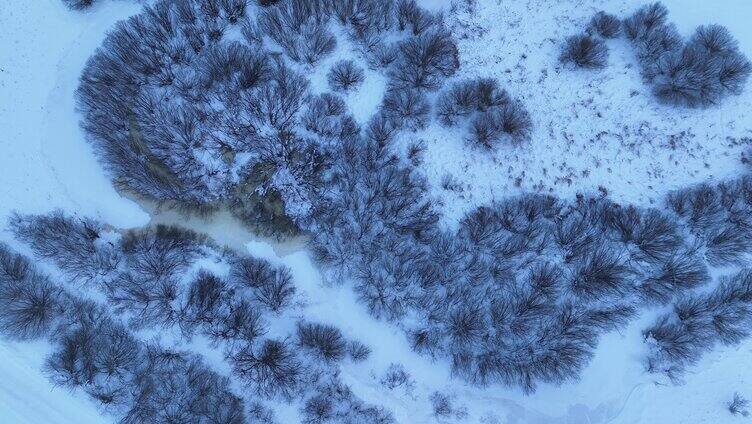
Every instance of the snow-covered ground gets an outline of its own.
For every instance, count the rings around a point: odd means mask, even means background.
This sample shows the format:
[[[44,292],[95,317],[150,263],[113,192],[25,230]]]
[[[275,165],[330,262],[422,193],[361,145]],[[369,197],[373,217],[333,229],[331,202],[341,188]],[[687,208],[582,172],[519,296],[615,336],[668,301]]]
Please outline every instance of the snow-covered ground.
[[[459,41],[464,76],[496,76],[515,96],[524,99],[535,120],[536,130],[530,144],[485,157],[465,146],[461,133],[432,128],[413,136],[426,139],[427,153],[423,168],[438,193],[447,198],[446,211],[452,219],[471,207],[514,192],[536,190],[570,196],[578,192],[597,193],[600,185],[616,200],[646,204],[659,201],[666,191],[695,182],[732,176],[740,172],[739,154],[747,148],[744,137],[752,137],[752,88],[710,110],[674,110],[657,104],[639,78],[631,48],[622,40],[610,41],[611,55],[607,69],[599,72],[557,70],[557,42],[583,28],[592,13],[601,8],[622,16],[643,3],[634,1],[535,0],[517,1],[478,0],[477,12],[449,17],[460,37],[461,25],[467,25],[468,37]],[[641,317],[622,332],[603,336],[596,356],[579,382],[558,387],[543,386],[533,395],[498,386],[476,389],[451,378],[448,363],[433,362],[412,352],[402,334],[392,326],[372,320],[347,286],[326,287],[306,252],[275,250],[265,242],[239,239],[235,228],[212,227],[211,234],[218,242],[236,246],[245,243],[252,253],[292,267],[297,285],[307,295],[306,317],[337,324],[347,336],[356,337],[374,348],[369,362],[345,367],[343,379],[361,399],[391,408],[400,423],[434,423],[429,397],[436,390],[456,395],[455,403],[468,409],[467,422],[488,424],[601,423],[733,423],[743,419],[731,416],[724,407],[735,391],[752,397],[752,342],[714,351],[703,359],[680,387],[668,384],[642,372],[642,330],[651,317]],[[123,227],[143,226],[150,216],[135,203],[120,196],[110,184],[79,130],[73,95],[81,69],[108,29],[116,22],[140,10],[135,2],[103,0],[87,13],[68,12],[58,0],[3,0],[0,4],[0,124],[4,130],[0,140],[0,224],[12,210],[33,213],[59,208]],[[52,387],[40,369],[47,345],[0,341],[0,423],[110,423],[83,394]],[[729,27],[748,56],[752,56],[752,3],[744,0],[667,0],[672,19],[686,35],[697,25],[717,22]],[[409,392],[383,390],[378,381],[392,362],[403,363],[416,383]],[[460,194],[443,193],[440,181],[449,172],[466,186]],[[431,0],[425,3],[448,9],[449,1]],[[2,232],[0,239],[11,242],[9,234]]]
[[[532,115],[534,126],[531,142],[486,152],[465,142],[466,128],[447,129],[436,123],[412,137],[423,139],[427,148],[424,169],[438,195],[447,198],[445,212],[449,220],[458,218],[471,207],[520,192],[539,192],[572,198],[579,193],[598,195],[606,194],[615,201],[646,205],[660,202],[666,192],[697,182],[737,175],[741,168],[740,157],[752,144],[752,89],[711,109],[679,109],[658,103],[642,80],[633,48],[625,38],[607,41],[610,52],[607,68],[598,71],[564,69],[557,60],[562,39],[584,31],[592,15],[600,9],[624,18],[645,2],[631,0],[575,1],[524,0],[520,1],[476,1],[473,7],[458,7],[459,13],[448,15],[448,22],[459,41],[461,68],[457,78],[493,77],[526,105]],[[749,15],[750,3],[741,1],[708,2],[689,0],[666,2],[670,9],[669,21],[675,21],[682,35],[688,38],[699,24],[725,24],[739,40],[741,50],[748,56],[752,56],[752,30],[740,17]],[[460,182],[461,190],[448,192],[442,188],[442,180],[448,175]]]

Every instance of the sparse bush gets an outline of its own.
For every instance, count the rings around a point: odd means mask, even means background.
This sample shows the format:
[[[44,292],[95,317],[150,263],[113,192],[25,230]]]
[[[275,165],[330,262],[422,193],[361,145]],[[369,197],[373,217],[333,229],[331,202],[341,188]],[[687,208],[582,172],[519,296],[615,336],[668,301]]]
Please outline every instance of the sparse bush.
[[[397,17],[399,30],[404,30],[409,27],[413,35],[419,35],[423,33],[428,29],[437,24],[439,17],[436,16],[418,6],[415,0],[400,0],[397,4]]]
[[[635,13],[624,21],[624,30],[630,40],[643,39],[656,29],[666,24],[667,20],[668,12],[667,8],[660,2],[656,2],[642,7]]]
[[[396,136],[400,128],[397,122],[389,118],[383,113],[377,113],[370,119],[365,130],[365,136],[367,140],[380,148],[384,148],[390,144]]]
[[[329,13],[323,1],[291,0],[276,4],[261,11],[259,18],[259,24],[266,34],[282,47],[286,54],[293,60],[310,64],[314,64],[324,56],[332,52],[336,47],[336,39],[327,28]]]
[[[280,340],[266,339],[259,348],[254,351],[249,347],[244,348],[229,358],[236,374],[247,382],[260,395],[268,397],[280,396],[290,399],[297,393],[302,375],[303,368],[288,342]]]
[[[746,398],[742,397],[739,393],[735,392],[733,398],[733,400],[728,403],[727,407],[729,411],[732,415],[741,415],[747,417],[749,414],[748,408],[750,403]]]
[[[359,128],[352,117],[346,113],[346,106],[344,102],[340,97],[328,93],[324,93],[309,100],[307,110],[301,115],[301,122],[307,130],[316,134],[324,140],[330,141],[335,143],[339,140],[357,136],[359,132]]]
[[[510,137],[513,142],[519,142],[529,139],[532,128],[531,118],[528,112],[521,103],[511,102],[504,105],[497,110],[492,110],[492,117],[495,127],[499,129],[502,133]]]
[[[153,228],[128,231],[124,233],[120,242],[120,246],[127,266],[134,275],[146,280],[155,281],[165,280],[171,278],[173,274],[184,272],[193,260],[199,256],[199,245],[202,239],[194,232],[173,226],[159,225]]]
[[[71,9],[76,10],[82,10],[88,8],[92,6],[95,0],[62,0],[65,5]]]
[[[610,296],[623,295],[631,288],[629,278],[630,271],[618,252],[600,247],[596,247],[594,251],[578,259],[575,263],[576,271],[571,282],[571,288],[577,295],[585,298],[600,299]]]
[[[461,120],[467,118],[472,114],[482,112],[508,104],[510,100],[508,93],[499,87],[496,79],[484,78],[479,79],[462,81],[454,84],[451,88],[442,93],[437,102],[437,114],[442,124],[449,126],[455,125]]]
[[[707,233],[722,227],[725,216],[725,212],[718,191],[708,184],[702,184],[695,187],[691,187],[683,189],[670,193],[667,197],[668,206],[678,215],[682,218],[686,220],[690,230],[699,234]]]
[[[440,87],[444,79],[454,74],[459,67],[458,51],[455,43],[448,31],[440,29],[427,31],[418,36],[410,38],[400,44],[398,59],[393,63],[389,72],[390,83],[396,87],[414,89],[425,89],[432,90]]]
[[[168,351],[156,346],[148,346],[146,353],[146,363],[134,379],[135,385],[134,403],[122,421],[126,424],[179,421],[207,424],[212,423],[240,424],[246,422],[244,406],[242,399],[229,391],[230,380],[212,371],[196,357],[190,354]]]
[[[492,148],[498,144],[501,139],[507,138],[513,143],[517,144],[529,139],[532,129],[532,122],[529,114],[522,104],[517,102],[509,102],[497,108],[492,109],[480,114],[473,120],[471,130],[470,138],[474,143],[487,148]]]
[[[227,20],[230,24],[234,24],[240,19],[246,16],[246,12],[248,7],[249,0],[221,0],[220,4],[222,11]]]
[[[414,385],[414,382],[409,374],[402,365],[393,363],[389,367],[381,379],[381,384],[390,390],[393,390],[397,388],[401,388],[406,391],[411,391]]]
[[[674,255],[683,242],[676,222],[667,216],[655,210],[651,209],[641,215],[639,223],[632,237],[632,241],[638,248],[643,258],[649,261],[660,261]]]
[[[371,353],[371,349],[366,345],[361,342],[356,340],[353,340],[348,343],[347,347],[347,351],[351,359],[356,362],[360,362],[365,360],[369,357]]]
[[[427,125],[429,117],[430,106],[424,93],[417,89],[401,88],[396,88],[388,91],[385,96],[381,107],[381,111],[384,117],[394,126],[398,128],[406,128],[414,131],[423,128]]]
[[[77,301],[71,314],[71,324],[60,337],[58,345],[45,362],[45,370],[54,383],[72,388],[83,388],[105,405],[112,404],[128,403],[128,387],[141,359],[142,350],[140,345],[127,330],[110,319],[100,307],[87,302]]]
[[[732,53],[738,51],[738,43],[726,28],[720,25],[699,26],[689,41],[689,43],[698,47],[704,50],[709,54],[714,55],[718,55]]]
[[[250,257],[244,257],[232,262],[231,278],[237,285],[246,287],[251,290],[257,301],[272,311],[277,311],[289,305],[295,293],[295,288],[289,268],[274,268],[267,262]]]
[[[513,142],[517,143],[525,140],[529,137],[532,125],[530,117],[522,103],[511,99],[506,91],[500,88],[496,80],[488,78],[480,78],[473,80],[460,81],[441,94],[437,102],[437,114],[442,124],[448,126],[453,126],[463,121],[471,120],[470,139],[475,143],[490,148],[494,147],[502,138],[507,137]]]
[[[180,310],[180,325],[183,332],[189,336],[197,329],[214,341],[223,341],[232,347],[237,344],[244,344],[251,343],[258,337],[264,334],[263,319],[257,308],[253,306],[233,287],[224,280],[202,270],[190,285]]]
[[[337,91],[346,92],[357,87],[362,84],[365,78],[363,69],[357,65],[351,60],[341,60],[334,64],[327,75],[329,86],[333,91]]]
[[[645,299],[661,303],[666,303],[681,293],[698,287],[710,281],[710,276],[706,265],[697,257],[688,252],[679,252],[675,255],[660,262],[641,284],[640,289]]]
[[[461,307],[450,313],[447,326],[448,333],[452,345],[473,349],[487,336],[487,328],[482,314],[477,308],[467,307]]]
[[[303,421],[306,424],[315,424],[331,422],[335,419],[336,415],[334,403],[332,399],[322,394],[313,397],[307,400],[302,411],[305,418]]]
[[[303,423],[307,424],[336,423],[390,424],[395,422],[391,413],[380,407],[368,405],[355,397],[349,387],[337,381],[333,381],[327,384],[314,396],[308,399],[301,411],[303,418]]]
[[[688,366],[695,364],[705,352],[713,348],[716,344],[735,345],[745,338],[749,336],[752,319],[752,274],[748,271],[742,271],[729,278],[723,278],[718,286],[713,291],[683,298],[675,303],[673,311],[662,316],[648,329],[643,331],[650,344],[651,350],[646,360],[648,371],[666,373],[673,381],[678,381]]]
[[[613,15],[605,13],[603,10],[594,15],[589,24],[589,30],[602,37],[609,39],[617,37],[620,33],[622,24],[620,19]]]
[[[312,353],[327,361],[339,361],[345,357],[347,346],[347,342],[339,330],[335,327],[328,325],[313,323],[298,323],[297,330],[298,343]]]
[[[107,241],[103,240],[105,231],[99,223],[88,219],[77,219],[65,215],[58,210],[46,215],[13,215],[9,221],[9,227],[17,239],[30,245],[37,256],[46,259],[51,260],[60,268],[75,278],[82,278],[90,280],[107,275],[116,269],[121,259],[119,254]]]
[[[452,126],[456,124],[459,119],[466,118],[472,113],[476,111],[478,102],[477,85],[472,81],[462,81],[464,82],[455,83],[452,88],[442,93],[437,102],[437,114],[441,123],[447,126]]]
[[[710,264],[715,266],[732,265],[739,265],[744,263],[746,258],[752,250],[752,236],[749,232],[731,225],[710,234],[709,238],[706,242],[706,256]]]
[[[182,294],[181,288],[175,277],[171,276],[157,279],[145,278],[137,274],[129,273],[123,273],[106,283],[106,290],[107,298],[116,312],[129,316],[129,322],[135,327],[146,327],[157,325],[164,327],[169,327],[176,323],[179,317],[179,310],[178,301]]]
[[[606,66],[608,58],[608,48],[602,40],[587,34],[581,34],[579,35],[571,36],[567,38],[561,52],[559,59],[564,64],[570,63],[578,67],[590,69],[600,69]]]
[[[455,408],[451,398],[446,394],[436,391],[429,397],[432,404],[434,416],[438,418],[455,418],[461,420],[467,417],[467,409],[463,407]]]

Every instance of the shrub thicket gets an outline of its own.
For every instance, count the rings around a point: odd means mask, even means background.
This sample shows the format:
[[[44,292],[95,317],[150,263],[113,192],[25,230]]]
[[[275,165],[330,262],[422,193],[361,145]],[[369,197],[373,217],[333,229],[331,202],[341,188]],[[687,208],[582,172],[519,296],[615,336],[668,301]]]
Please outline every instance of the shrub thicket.
[[[641,8],[624,21],[625,33],[635,46],[646,80],[652,84],[654,94],[664,103],[693,107],[714,105],[729,95],[740,93],[752,72],[752,66],[747,58],[740,52],[736,41],[726,28],[719,25],[699,26],[690,40],[684,41],[673,24],[667,22],[668,10],[659,2]]]
[[[69,8],[75,10],[82,10],[86,9],[90,7],[94,4],[95,0],[62,0],[65,5]]]
[[[332,52],[338,43],[332,25],[339,25],[372,66],[378,62],[391,81],[384,109],[391,126],[414,129],[425,125],[428,108],[423,90],[439,88],[445,78],[454,74],[459,66],[457,48],[442,20],[409,1],[383,1],[333,2],[327,0],[263,2],[258,10],[245,0],[187,0],[176,2],[161,0],[115,28],[86,66],[77,95],[86,133],[111,176],[120,185],[140,194],[190,210],[206,211],[226,204],[245,221],[269,234],[288,235],[310,227],[313,208],[329,182],[329,171],[339,154],[342,139],[358,137],[360,130],[345,109],[332,115],[328,98],[312,95],[299,65],[312,66]],[[363,70],[348,60],[334,65],[328,78],[334,90],[347,91],[363,81]],[[295,63],[286,62],[269,50],[280,50]],[[243,37],[226,37],[237,28]]]
[[[0,329],[6,336],[25,340],[48,336],[57,346],[45,366],[54,383],[80,389],[123,417],[123,422],[143,422],[179,420],[183,422],[244,422],[245,411],[242,400],[226,390],[230,381],[209,370],[195,355],[146,344],[133,337],[130,330],[165,329],[187,341],[196,334],[205,336],[216,347],[220,348],[233,369],[233,377],[254,389],[254,395],[269,399],[281,397],[299,402],[302,410],[335,388],[343,396],[336,402],[340,419],[361,422],[392,423],[391,415],[383,409],[361,402],[339,379],[339,363],[347,354],[355,361],[366,359],[371,349],[359,342],[345,339],[336,327],[301,321],[293,344],[289,339],[265,338],[270,323],[283,308],[289,307],[295,291],[290,271],[261,260],[217,248],[199,234],[173,227],[162,226],[120,231],[92,220],[74,218],[55,211],[48,215],[13,215],[11,229],[41,259],[57,266],[74,286],[86,284],[100,292],[91,296],[103,304],[78,299],[37,271],[29,260],[0,245]],[[66,268],[66,258],[82,257],[82,252],[97,258],[100,248],[119,258],[114,268],[98,276],[97,285],[88,277],[100,268],[99,261],[80,262],[73,268]],[[94,242],[79,236],[84,228],[99,228]],[[265,408],[256,405],[249,408],[254,417],[269,418]],[[201,268],[215,261],[224,272]]]
[[[659,372],[664,373],[673,380],[679,380],[687,367],[694,364],[708,351],[719,344],[730,346],[737,345],[743,339],[749,336],[752,322],[752,273],[747,269],[727,278],[723,278],[718,286],[710,292],[683,297],[673,305],[673,310],[659,317],[655,323],[643,332],[651,348],[646,362],[647,369],[651,372]]]
[[[498,86],[496,79],[485,78],[461,81],[456,83],[440,95],[437,102],[437,115],[441,123],[447,127],[469,122],[470,142],[491,149],[505,139],[515,144],[529,139],[532,128],[530,115],[521,102],[512,100],[506,91]]]
[[[101,306],[78,297],[60,286],[55,284],[28,259],[1,245],[0,250],[0,301],[2,308],[0,315],[0,331],[6,336],[25,339],[47,337],[54,347],[44,363],[45,371],[54,383],[65,387],[81,389],[103,407],[119,416],[123,423],[163,422],[172,421],[199,423],[242,423],[246,421],[243,401],[229,390],[229,380],[212,371],[195,355],[184,352],[167,350],[158,345],[143,343],[117,321]]]

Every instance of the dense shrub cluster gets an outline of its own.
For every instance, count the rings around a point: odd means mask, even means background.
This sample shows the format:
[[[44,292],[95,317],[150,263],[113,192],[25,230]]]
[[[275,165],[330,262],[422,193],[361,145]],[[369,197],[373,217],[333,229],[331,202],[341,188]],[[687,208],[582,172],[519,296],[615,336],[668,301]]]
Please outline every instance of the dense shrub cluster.
[[[456,373],[475,383],[501,382],[533,390],[540,381],[556,383],[576,377],[591,356],[599,334],[625,324],[639,306],[668,303],[710,281],[708,265],[715,267],[744,264],[749,260],[752,186],[748,177],[714,186],[704,185],[670,194],[667,211],[620,206],[601,199],[585,199],[569,204],[544,195],[513,198],[468,214],[455,232],[440,229],[432,203],[426,196],[421,179],[396,157],[388,154],[391,137],[387,136],[367,138],[351,148],[335,178],[342,187],[319,212],[316,221],[324,223],[312,245],[320,261],[326,264],[332,279],[352,278],[357,294],[375,317],[397,321],[409,315],[408,336],[416,352],[450,359]],[[447,114],[449,120],[461,115]]]
[[[25,339],[60,333],[62,346],[46,364],[56,383],[83,388],[106,406],[134,402],[124,422],[151,422],[148,417],[177,414],[163,417],[165,421],[197,422],[192,417],[202,414],[228,414],[212,422],[242,422],[243,409],[232,406],[239,402],[235,397],[212,398],[212,390],[225,387],[227,383],[200,364],[197,359],[185,353],[165,351],[157,346],[144,346],[130,335],[130,330],[172,328],[187,341],[197,333],[223,351],[237,379],[253,389],[253,395],[268,399],[300,400],[301,412],[306,415],[310,404],[335,388],[340,397],[338,408],[351,414],[339,416],[338,420],[362,418],[363,422],[392,423],[389,412],[360,402],[338,378],[339,363],[349,356],[353,362],[367,357],[370,349],[358,341],[346,339],[336,327],[301,321],[296,334],[285,337],[269,336],[270,321],[290,306],[295,290],[289,270],[252,257],[217,248],[200,235],[186,230],[167,226],[119,231],[89,219],[79,219],[55,212],[48,215],[13,216],[10,228],[18,239],[28,244],[37,256],[54,264],[76,285],[84,284],[101,292],[101,300],[118,319],[108,317],[102,305],[80,301],[72,306],[68,296],[33,269],[27,260],[0,248],[0,330],[12,337]],[[99,354],[117,356],[134,375],[124,380],[114,380],[99,372],[94,361],[108,361]],[[195,399],[193,392],[181,392],[189,384],[207,384],[196,388],[198,393],[207,392],[207,398]],[[169,402],[178,409],[165,411],[152,407],[158,402]],[[221,265],[210,270],[203,267],[210,261]],[[136,400],[126,402],[119,397],[134,394]],[[102,257],[105,251],[108,261],[83,259]],[[121,375],[126,371],[104,370]]]
[[[440,228],[431,202],[425,195],[421,180],[395,157],[387,154],[390,137],[363,139],[359,144],[345,149],[348,153],[334,175],[341,188],[318,213],[316,221],[322,223],[312,244],[319,260],[326,264],[333,278],[352,277],[359,297],[374,316],[396,321],[409,314],[420,324],[409,326],[408,335],[416,351],[450,359],[455,373],[479,385],[498,381],[532,391],[539,382],[559,383],[576,377],[591,357],[600,332],[622,326],[642,303],[667,303],[681,293],[706,283],[709,279],[704,250],[696,246],[694,235],[673,216],[654,209],[642,210],[593,199],[568,204],[546,196],[525,196],[478,209],[465,217],[457,231],[449,232]]]
[[[697,362],[701,356],[718,344],[727,345],[735,345],[750,335],[750,327],[752,323],[752,273],[747,269],[727,278],[721,279],[719,285],[710,292],[683,297],[673,305],[672,311],[659,317],[653,325],[644,331],[645,336],[649,341],[651,349],[646,361],[648,371],[664,373],[673,380],[679,379],[687,367]]]
[[[722,279],[716,288],[709,292],[692,293],[681,296],[673,305],[672,311],[663,315],[649,328],[644,331],[646,338],[650,342],[651,350],[646,360],[649,371],[664,373],[673,380],[679,380],[687,367],[697,362],[703,354],[718,344],[733,345],[749,335],[747,329],[752,316],[750,289],[751,275],[746,269],[729,278]],[[693,250],[712,266],[721,268],[748,266],[752,247],[752,178],[745,176],[738,179],[714,185],[702,184],[671,193],[667,200],[668,207],[678,218],[681,226],[685,228]],[[677,258],[667,264],[666,269],[676,269],[677,277],[685,281],[695,280],[706,272]],[[670,293],[670,288],[654,283],[658,293]],[[657,247],[663,243],[658,240]]]
[[[505,139],[513,143],[519,143],[529,138],[532,127],[531,117],[521,102],[511,99],[506,91],[498,86],[496,79],[484,78],[478,79],[461,81],[456,83],[440,95],[437,102],[436,113],[441,123],[446,126],[453,126],[463,123],[469,126],[470,140],[474,143],[490,149]]]
[[[57,210],[48,215],[38,217],[32,227],[22,216],[12,215],[9,221],[9,227],[19,239],[34,245],[35,252],[39,257],[50,260],[74,278],[79,278],[91,281],[114,271],[119,265],[121,258],[117,250],[107,241],[107,233],[99,223],[88,219],[70,219]]]
[[[499,382],[532,391],[540,383],[559,383],[575,378],[591,358],[600,333],[623,325],[642,303],[664,304],[710,280],[707,267],[741,263],[751,245],[747,181],[680,192],[670,198],[672,213],[618,206],[605,200],[583,199],[571,204],[545,195],[513,198],[471,211],[453,231],[442,227],[424,179],[414,171],[416,148],[404,156],[394,146],[401,131],[421,129],[429,123],[434,95],[459,68],[458,49],[440,15],[425,11],[413,0],[295,0],[254,4],[241,0],[162,0],[117,27],[86,66],[78,94],[85,129],[96,151],[117,182],[142,195],[199,210],[227,203],[246,221],[282,231],[310,230],[313,250],[331,278],[352,281],[358,297],[376,317],[403,323],[415,351],[449,360],[456,374],[476,384]],[[390,422],[389,413],[363,404],[337,379],[338,362],[364,359],[369,349],[327,325],[300,322],[295,334],[271,334],[267,322],[291,306],[295,291],[289,270],[215,247],[196,234],[168,226],[120,232],[95,222],[55,215],[13,218],[11,226],[17,237],[71,278],[99,288],[110,309],[132,327],[176,327],[185,339],[199,333],[223,348],[234,374],[262,398],[306,398],[302,412],[310,422]],[[661,97],[692,105],[709,103],[742,87],[750,70],[728,33],[718,27],[704,27],[686,44],[665,21],[665,10],[656,5],[642,9],[623,24],[624,32],[637,46],[644,71]],[[530,137],[532,120],[525,108],[490,79],[463,80],[438,95],[435,113],[444,125],[467,124],[472,141],[489,148],[506,139],[517,143]],[[387,76],[387,89],[378,112],[361,129],[338,94],[312,94],[304,74],[334,51],[343,33],[371,67]],[[59,305],[47,302],[48,285],[40,279],[33,290],[13,290],[1,295],[38,319],[21,322],[3,318],[2,325],[24,337],[47,332]],[[570,40],[561,59],[591,68],[605,65],[605,38],[616,36],[622,26],[611,15],[595,15],[586,34]],[[336,63],[327,77],[333,91],[346,91],[363,82],[363,70],[353,62]],[[228,271],[201,268],[205,258],[213,258]]]
[[[711,265],[719,267],[734,265],[745,265],[752,250],[752,196],[752,178],[745,176],[739,179],[722,183],[715,186],[703,184],[674,192],[668,196],[668,205],[684,222],[694,236],[698,247]]]
[[[659,2],[643,7],[624,21],[624,31],[635,46],[645,79],[652,85],[654,94],[665,103],[695,107],[715,104],[728,95],[740,93],[747,81],[752,70],[752,66],[749,61],[738,49],[738,44],[725,27],[718,25],[699,26],[690,40],[684,41],[673,24],[667,21],[668,10]]]
[[[439,16],[429,14],[412,1],[361,1],[297,0],[264,3],[260,9],[244,0],[161,0],[115,28],[85,67],[77,97],[84,116],[84,127],[100,158],[117,183],[142,195],[193,210],[228,204],[248,223],[279,234],[295,232],[309,225],[310,213],[328,179],[328,172],[343,140],[354,137],[359,131],[342,101],[335,97],[312,96],[302,72],[333,51],[338,41],[332,26],[339,24],[372,65],[383,67],[392,87],[384,103],[384,114],[393,126],[415,128],[425,125],[428,106],[423,90],[436,88],[459,67],[456,46]],[[349,61],[337,63],[328,77],[335,91],[349,90],[363,81],[363,70]],[[291,63],[269,51],[280,48]],[[242,37],[226,35],[240,31]]]
[[[667,104],[694,107],[714,105],[729,95],[741,93],[752,71],[752,63],[739,51],[737,42],[725,27],[718,25],[699,26],[689,40],[684,40],[674,25],[667,20],[668,10],[663,4],[658,2],[642,7],[622,22],[616,16],[600,12],[594,15],[584,33],[567,38],[562,48],[559,58],[561,62],[585,68],[604,68],[608,59],[608,48],[603,40],[617,37],[622,31],[635,47],[643,76],[657,98]]]
[[[229,381],[210,370],[197,356],[186,352],[167,350],[156,344],[145,344],[115,320],[101,307],[89,301],[79,298],[52,282],[26,258],[11,251],[5,246],[0,246],[0,292],[2,333],[13,338],[38,339],[46,336],[52,343],[54,349],[45,362],[45,370],[55,384],[81,389],[108,410],[118,415],[123,423],[166,422],[221,423],[245,423],[244,401],[228,390]]]

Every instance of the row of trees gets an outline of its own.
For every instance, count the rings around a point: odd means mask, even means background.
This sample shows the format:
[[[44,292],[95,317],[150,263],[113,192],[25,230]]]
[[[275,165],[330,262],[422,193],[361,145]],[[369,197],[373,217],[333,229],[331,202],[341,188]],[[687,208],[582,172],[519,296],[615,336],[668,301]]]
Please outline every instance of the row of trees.
[[[650,348],[646,361],[646,368],[651,372],[663,373],[675,381],[679,381],[689,365],[694,365],[708,351],[718,345],[735,346],[750,335],[750,326],[752,322],[752,272],[746,269],[730,277],[724,278],[712,291],[685,296],[672,305],[671,311],[660,316],[652,326],[643,331]]]
[[[4,336],[24,340],[48,339],[54,347],[45,362],[45,371],[53,382],[59,385],[83,390],[106,409],[120,417],[122,423],[164,422],[221,423],[245,423],[248,418],[243,400],[229,390],[228,380],[212,371],[196,355],[183,351],[167,349],[158,344],[142,342],[108,313],[106,309],[92,302],[76,296],[39,271],[29,259],[14,252],[4,245],[0,245],[0,326]]]
[[[98,352],[127,348],[128,355],[137,355],[141,350],[161,361],[173,353],[158,346],[144,345],[129,333],[136,330],[155,329],[177,334],[185,343],[199,333],[222,351],[237,380],[250,388],[254,396],[246,400],[255,406],[257,400],[282,400],[297,402],[303,416],[314,416],[310,403],[325,404],[338,411],[327,420],[309,422],[392,423],[391,414],[382,408],[366,404],[351,393],[339,379],[339,364],[344,360],[364,361],[371,350],[358,341],[348,339],[335,326],[302,321],[292,335],[270,330],[275,321],[292,319],[284,311],[290,308],[296,291],[288,268],[274,266],[268,262],[215,247],[204,236],[175,227],[158,226],[121,232],[90,219],[79,219],[56,212],[48,215],[13,216],[10,228],[18,240],[27,244],[38,258],[56,266],[74,286],[87,286],[100,294],[95,296],[101,303],[83,302],[74,315],[65,316],[69,326],[76,329],[62,340],[63,346],[47,363],[54,382],[83,388],[97,400],[108,406],[110,402],[127,403],[113,398],[124,392],[132,393],[145,377],[138,375],[113,383],[106,374],[100,378],[87,374],[97,367]],[[4,256],[6,275],[24,275],[27,282],[16,286],[3,283],[6,315],[0,320],[0,327],[7,334],[22,339],[49,333],[62,311],[71,307],[63,300],[65,291],[27,270],[29,261],[8,253]],[[157,396],[166,406],[155,412],[143,406],[122,422],[143,422],[160,413],[191,414],[191,408],[182,408],[184,381],[159,380],[181,400],[176,403],[169,399],[172,393],[150,392],[143,396]],[[187,378],[202,378],[191,372],[212,373],[198,366],[198,359],[184,352],[148,373],[169,372],[182,379],[178,366],[186,366]],[[209,407],[224,411],[223,405],[209,396],[192,407]],[[136,356],[126,356],[123,352],[113,352],[128,363],[123,368],[144,362]],[[226,380],[206,381],[223,389],[229,384]],[[221,264],[211,271],[200,265],[215,262]],[[236,418],[212,418],[222,423],[236,422]],[[254,406],[255,415],[268,415],[262,407]],[[247,409],[240,402],[238,422]],[[325,395],[334,390],[340,395],[334,400]]]

